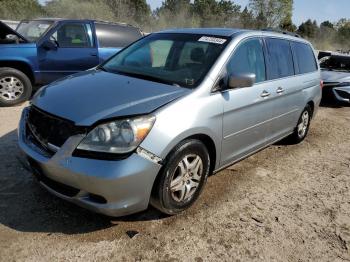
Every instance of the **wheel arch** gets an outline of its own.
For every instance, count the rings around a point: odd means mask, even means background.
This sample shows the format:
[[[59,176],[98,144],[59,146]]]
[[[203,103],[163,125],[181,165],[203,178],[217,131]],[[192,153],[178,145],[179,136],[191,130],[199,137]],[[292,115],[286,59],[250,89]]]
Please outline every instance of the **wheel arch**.
[[[306,104],[310,106],[311,110],[311,119],[313,116],[315,107],[315,103],[311,100]]]
[[[163,161],[163,165],[156,176],[154,181],[153,184],[151,192],[151,199],[154,194],[160,179],[164,166],[167,161],[167,160],[177,146],[184,141],[193,139],[202,142],[207,149],[209,154],[210,162],[211,162],[209,168],[209,176],[215,170],[217,158],[217,148],[214,141],[209,135],[202,133],[197,133],[195,134],[189,135],[183,138],[173,145],[167,154]]]
[[[35,83],[35,78],[34,73],[30,64],[24,61],[15,61],[3,60],[1,61],[0,62],[0,69],[3,68],[10,68],[18,70],[25,74],[30,80],[33,86]]]

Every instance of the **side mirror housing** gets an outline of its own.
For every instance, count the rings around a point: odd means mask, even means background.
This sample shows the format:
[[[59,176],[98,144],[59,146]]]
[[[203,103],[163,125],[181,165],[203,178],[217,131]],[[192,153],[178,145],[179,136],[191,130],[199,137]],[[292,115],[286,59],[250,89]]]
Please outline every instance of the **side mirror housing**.
[[[240,74],[233,74],[229,76],[228,83],[228,88],[237,88],[252,87],[255,83],[256,79],[256,75],[253,73],[242,73]]]
[[[58,48],[57,44],[52,41],[48,40],[46,40],[42,43],[41,47],[45,49],[46,50],[57,50],[57,46]]]

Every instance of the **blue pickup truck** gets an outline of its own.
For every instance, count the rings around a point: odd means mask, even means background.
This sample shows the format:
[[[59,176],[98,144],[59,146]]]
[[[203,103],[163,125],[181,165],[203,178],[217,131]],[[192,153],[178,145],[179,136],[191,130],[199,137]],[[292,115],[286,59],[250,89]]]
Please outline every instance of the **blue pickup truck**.
[[[29,99],[33,91],[37,87],[51,82],[59,78],[85,70],[92,68],[99,64],[124,47],[142,37],[140,29],[129,25],[91,20],[44,19],[43,19],[27,20],[21,21],[16,30],[12,29],[0,21],[0,106],[13,106]]]

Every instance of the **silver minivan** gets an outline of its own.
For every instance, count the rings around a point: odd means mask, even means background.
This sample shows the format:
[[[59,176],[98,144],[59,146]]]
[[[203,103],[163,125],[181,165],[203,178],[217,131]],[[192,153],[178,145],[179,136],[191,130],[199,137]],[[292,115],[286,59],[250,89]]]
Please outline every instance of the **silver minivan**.
[[[41,88],[32,99],[30,106],[23,110],[19,128],[19,143],[28,163],[42,186],[59,197],[91,210],[112,216],[121,216],[145,210],[150,204],[167,214],[177,214],[192,205],[198,198],[206,182],[208,176],[282,139],[295,143],[302,142],[308,132],[310,121],[315,115],[321,99],[320,70],[311,44],[301,38],[281,33],[230,29],[178,29],[151,34],[130,45],[98,67],[66,78]]]

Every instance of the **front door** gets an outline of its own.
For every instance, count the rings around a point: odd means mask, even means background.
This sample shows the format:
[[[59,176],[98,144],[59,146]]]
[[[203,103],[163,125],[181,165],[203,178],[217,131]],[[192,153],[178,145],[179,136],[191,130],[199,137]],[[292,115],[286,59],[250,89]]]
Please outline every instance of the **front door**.
[[[224,107],[223,124],[223,133],[221,161],[221,165],[225,165],[237,160],[257,150],[266,144],[266,137],[267,133],[270,128],[273,104],[270,95],[267,91],[269,85],[266,81],[266,72],[262,38],[252,38],[245,41],[238,46],[229,61],[226,67],[227,75],[245,73],[253,73],[257,76],[255,86],[243,88],[237,88],[223,92],[222,95]]]
[[[95,66],[99,63],[98,58],[96,44],[94,43],[91,24],[83,22],[66,22],[58,26],[57,30],[48,37],[48,39],[57,45],[57,49],[53,49],[47,50],[42,47],[38,47],[39,65],[40,72],[43,83],[48,83],[65,76],[89,69]]]

